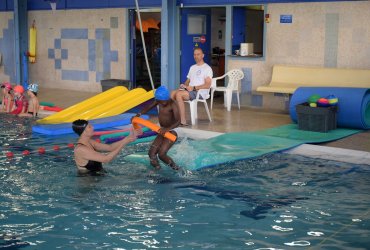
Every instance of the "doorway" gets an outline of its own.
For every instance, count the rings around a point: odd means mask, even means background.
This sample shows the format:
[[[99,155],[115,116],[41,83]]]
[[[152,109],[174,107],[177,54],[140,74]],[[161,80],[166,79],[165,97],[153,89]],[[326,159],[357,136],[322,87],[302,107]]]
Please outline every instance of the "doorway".
[[[141,19],[148,61],[155,89],[161,85],[161,12],[157,9],[142,9],[140,12]],[[145,59],[144,48],[141,37],[139,21],[135,11],[134,10],[130,12],[131,30],[131,52],[132,50],[131,61],[132,69],[130,78],[131,78],[134,87],[140,87],[148,90],[152,89],[148,70]]]
[[[225,50],[226,8],[222,7],[214,7],[210,8],[183,8],[181,12],[181,61],[181,82],[185,82],[190,66],[194,64],[193,52],[194,48],[198,47],[202,48],[204,55],[204,61],[211,66],[214,76],[219,76],[224,74],[225,68]]]

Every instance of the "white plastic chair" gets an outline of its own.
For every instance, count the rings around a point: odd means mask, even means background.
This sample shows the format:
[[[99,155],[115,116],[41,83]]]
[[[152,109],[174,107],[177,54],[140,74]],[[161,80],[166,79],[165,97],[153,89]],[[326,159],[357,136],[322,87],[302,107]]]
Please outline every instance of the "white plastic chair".
[[[212,119],[208,108],[207,99],[209,99],[209,88],[208,91],[207,98],[205,99],[204,100],[200,94],[201,91],[197,91],[197,94],[195,99],[190,101],[184,101],[185,103],[189,103],[190,107],[191,122],[193,126],[196,122],[196,120],[198,116],[197,111],[198,102],[202,102],[204,105],[210,122],[212,122]],[[204,89],[201,90],[204,91]]]
[[[214,92],[216,91],[220,91],[224,92],[224,106],[227,107],[227,111],[231,111],[232,96],[233,92],[236,92],[239,110],[240,108],[240,102],[239,98],[241,85],[241,79],[245,78],[244,77],[244,72],[238,69],[234,69],[227,72],[227,73],[222,76],[218,77],[212,79],[211,92],[211,110],[213,107],[213,102]],[[221,79],[225,78],[227,75],[228,79],[228,82],[226,87],[223,86],[217,87],[216,82]]]

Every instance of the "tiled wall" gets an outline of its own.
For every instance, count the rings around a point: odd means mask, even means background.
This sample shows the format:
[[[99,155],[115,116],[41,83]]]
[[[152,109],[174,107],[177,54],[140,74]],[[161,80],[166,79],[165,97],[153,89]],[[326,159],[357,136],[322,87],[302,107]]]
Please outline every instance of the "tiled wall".
[[[329,67],[370,69],[370,28],[369,24],[370,6],[369,0],[359,2],[304,3],[292,4],[269,4],[267,11],[270,15],[270,23],[266,23],[266,61],[234,60],[229,60],[228,65],[229,69],[235,68],[250,69],[252,77],[252,92],[244,91],[242,101],[243,105],[281,109],[286,109],[288,102],[287,96],[276,94],[262,94],[254,91],[259,85],[266,85],[271,81],[272,65],[277,64]],[[280,15],[292,15],[292,24],[287,24],[280,23]]]
[[[96,92],[101,90],[100,80],[113,78],[126,79],[126,64],[125,60],[128,49],[126,42],[126,18],[124,9],[100,9],[96,10],[86,10],[50,11],[33,11],[29,12],[29,20],[35,20],[37,31],[37,48],[36,63],[29,65],[30,81],[37,81],[44,87],[80,90]]]
[[[262,61],[240,60],[228,60],[228,69],[239,68],[243,70],[246,76],[242,85],[243,94],[241,99],[242,105],[271,108],[285,109],[288,102],[286,97],[279,95],[255,93],[255,89],[261,85],[267,85],[271,78],[273,64],[282,64],[370,69],[370,30],[369,26],[370,6],[370,1],[305,3],[289,4],[269,4],[267,12],[270,16],[270,23],[266,24],[266,58]],[[29,65],[29,77],[31,81],[38,81],[42,87],[83,90],[88,91],[101,91],[100,80],[109,78],[128,79],[125,57],[129,47],[126,42],[127,26],[127,17],[124,9],[90,9],[86,10],[29,11],[29,25],[35,19],[37,30],[37,48],[36,63]],[[0,12],[0,52],[3,56],[3,63],[0,67],[0,81],[15,81],[14,56],[14,21],[12,12]],[[292,24],[280,24],[280,16],[284,14],[292,15],[293,20]]]
[[[2,62],[0,65],[0,82],[8,81],[13,83],[15,82],[14,51],[15,50],[14,46],[15,42],[14,31],[14,21],[12,12],[0,12],[0,52],[2,55]]]

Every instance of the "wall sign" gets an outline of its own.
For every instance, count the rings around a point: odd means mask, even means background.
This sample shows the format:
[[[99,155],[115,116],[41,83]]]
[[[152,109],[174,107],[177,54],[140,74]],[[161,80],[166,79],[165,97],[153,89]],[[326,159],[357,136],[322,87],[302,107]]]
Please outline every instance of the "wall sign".
[[[206,41],[206,38],[203,34],[200,38],[200,41],[203,45]]]
[[[292,23],[292,15],[280,15],[280,23]]]
[[[201,41],[201,37],[193,37],[193,42],[196,43],[200,42]]]

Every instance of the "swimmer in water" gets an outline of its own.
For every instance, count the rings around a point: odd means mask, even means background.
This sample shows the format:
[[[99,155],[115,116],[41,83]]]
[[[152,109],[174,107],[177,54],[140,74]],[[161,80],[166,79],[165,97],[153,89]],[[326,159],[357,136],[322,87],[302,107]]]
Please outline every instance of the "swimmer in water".
[[[141,129],[137,130],[131,130],[129,135],[122,140],[116,142],[112,144],[104,144],[96,141],[92,139],[94,133],[94,129],[92,125],[88,121],[79,119],[72,123],[72,128],[74,132],[80,136],[78,140],[77,144],[74,150],[74,157],[77,168],[80,173],[95,172],[104,172],[103,168],[102,163],[107,163],[113,160],[119,153],[127,144],[136,140],[138,135],[142,134]],[[100,152],[108,152],[105,154]]]

